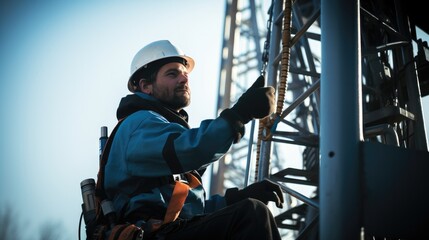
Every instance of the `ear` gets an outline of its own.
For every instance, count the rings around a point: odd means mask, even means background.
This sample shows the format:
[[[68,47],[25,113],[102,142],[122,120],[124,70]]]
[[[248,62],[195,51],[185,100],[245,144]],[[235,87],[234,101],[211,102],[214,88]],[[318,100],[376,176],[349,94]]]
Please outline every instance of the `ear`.
[[[145,93],[149,95],[153,94],[152,93],[152,87],[153,87],[152,83],[150,83],[144,80],[145,79],[140,79],[139,84],[139,85],[141,92]]]

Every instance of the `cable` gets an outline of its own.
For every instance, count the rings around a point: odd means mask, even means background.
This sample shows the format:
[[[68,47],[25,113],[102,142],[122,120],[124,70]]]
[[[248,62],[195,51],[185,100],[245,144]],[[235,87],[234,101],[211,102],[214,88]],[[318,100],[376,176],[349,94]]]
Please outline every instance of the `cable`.
[[[83,210],[80,216],[78,228],[78,240],[81,240],[81,225],[83,217]]]

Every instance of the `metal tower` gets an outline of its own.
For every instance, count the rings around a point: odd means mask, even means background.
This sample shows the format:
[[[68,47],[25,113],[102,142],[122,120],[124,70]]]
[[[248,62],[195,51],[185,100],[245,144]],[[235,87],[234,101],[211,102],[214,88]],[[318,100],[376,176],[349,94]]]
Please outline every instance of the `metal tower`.
[[[266,13],[263,14],[262,5],[253,0],[251,1],[231,0],[226,2],[224,26],[224,32],[221,56],[221,64],[217,106],[218,112],[233,105],[241,95],[256,79],[261,74],[262,64],[262,46],[267,31],[266,22]],[[249,126],[255,122],[248,124],[245,135],[238,144],[235,144],[229,153],[224,158],[213,166],[211,182],[211,194],[218,193],[223,193],[225,189],[231,186],[242,186],[245,184],[246,166],[249,166],[248,152],[252,150],[253,145],[252,142],[254,138],[250,137],[253,133]]]
[[[250,1],[227,1],[221,68],[218,110],[231,106],[264,69],[266,73],[267,84],[276,87],[278,96],[276,113],[266,119],[248,124],[245,138],[233,147],[223,162],[213,168],[212,193],[221,192],[230,185],[243,186],[249,181],[267,179],[280,183],[288,200],[287,209],[280,211],[273,209],[279,227],[285,239],[413,239],[429,235],[426,229],[429,219],[429,194],[424,188],[429,182],[425,176],[429,166],[429,154],[421,102],[421,98],[429,94],[429,46],[419,36],[419,30],[429,33],[429,26],[417,1],[393,0],[371,0],[353,1],[327,0],[271,1],[268,6]]]

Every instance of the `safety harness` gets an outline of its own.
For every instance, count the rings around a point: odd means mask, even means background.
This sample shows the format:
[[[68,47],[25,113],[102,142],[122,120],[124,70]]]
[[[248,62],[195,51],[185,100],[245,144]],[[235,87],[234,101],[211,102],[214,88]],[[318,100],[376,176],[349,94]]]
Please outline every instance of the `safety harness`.
[[[186,173],[185,175],[188,181],[184,181],[179,178],[174,178],[174,189],[163,220],[148,221],[147,224],[151,224],[151,226],[142,227],[126,221],[117,221],[116,216],[111,203],[106,194],[104,187],[105,167],[107,163],[109,154],[114,137],[119,127],[125,118],[120,119],[108,138],[101,154],[99,170],[95,190],[95,195],[96,217],[94,222],[86,225],[87,240],[105,240],[108,235],[108,240],[139,240],[143,239],[144,229],[151,229],[151,231],[156,231],[163,225],[175,221],[178,217],[180,213],[188,194],[189,190],[197,187],[201,185],[200,181],[196,176],[191,173]]]

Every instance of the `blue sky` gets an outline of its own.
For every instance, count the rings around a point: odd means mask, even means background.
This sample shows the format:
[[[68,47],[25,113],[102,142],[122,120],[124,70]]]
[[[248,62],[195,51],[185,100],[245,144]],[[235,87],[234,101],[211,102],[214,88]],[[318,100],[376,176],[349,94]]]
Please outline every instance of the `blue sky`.
[[[161,39],[169,39],[196,60],[196,66],[191,75],[192,102],[188,110],[191,126],[196,126],[204,118],[213,118],[215,113],[225,1],[184,0],[179,2],[170,0],[158,1],[91,1],[76,0],[72,1],[40,1],[36,4],[25,1],[16,1],[12,3],[1,3],[0,66],[0,108],[2,112],[0,148],[0,211],[9,204],[27,231],[37,231],[45,223],[61,222],[64,232],[65,239],[76,239],[81,206],[80,182],[87,178],[95,178],[98,170],[98,140],[101,126],[108,126],[110,131],[116,123],[115,114],[120,98],[129,93],[126,86],[131,61],[135,53],[147,43]]]
[[[95,178],[98,170],[98,140],[101,126],[107,125],[110,131],[116,123],[115,114],[120,98],[129,93],[126,86],[132,56],[144,45],[154,40],[169,39],[196,60],[196,66],[191,75],[192,103],[188,110],[191,126],[197,127],[201,120],[215,116],[225,1],[174,0],[154,1],[145,0],[135,1],[44,1],[36,4],[29,1],[15,1],[11,3],[0,3],[0,54],[0,109],[2,113],[0,128],[0,210],[10,205],[17,216],[18,222],[28,230],[22,235],[31,239],[30,231],[38,231],[42,224],[60,222],[64,232],[64,239],[76,239],[81,206],[80,182],[87,178]],[[423,100],[429,105],[428,97]]]

